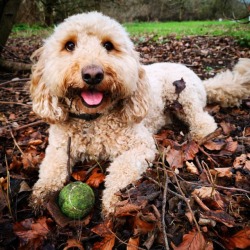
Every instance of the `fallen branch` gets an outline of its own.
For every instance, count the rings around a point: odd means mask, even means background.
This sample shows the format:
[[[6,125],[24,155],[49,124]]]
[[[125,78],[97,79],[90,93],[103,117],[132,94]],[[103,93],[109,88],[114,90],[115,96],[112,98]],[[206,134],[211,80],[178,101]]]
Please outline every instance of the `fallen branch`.
[[[19,79],[15,79],[8,81],[0,83],[0,87],[2,87],[9,84],[19,82],[26,82],[30,80],[30,78],[23,78],[21,79],[17,78]]]
[[[0,104],[13,105],[18,105],[31,107],[31,105],[29,104],[20,103],[16,102],[1,101],[0,100]]]
[[[30,71],[32,66],[32,64],[28,64],[19,62],[8,61],[6,60],[0,59],[0,68],[2,68],[9,71],[13,72],[26,71]]]
[[[200,146],[207,142],[208,141],[213,139],[219,136],[219,134],[220,136],[222,132],[222,128],[218,128],[218,129],[211,133],[206,136],[197,143],[200,145]]]
[[[29,127],[30,127],[44,123],[46,123],[44,121],[40,120],[38,120],[38,121],[27,124],[13,129],[16,131]]]

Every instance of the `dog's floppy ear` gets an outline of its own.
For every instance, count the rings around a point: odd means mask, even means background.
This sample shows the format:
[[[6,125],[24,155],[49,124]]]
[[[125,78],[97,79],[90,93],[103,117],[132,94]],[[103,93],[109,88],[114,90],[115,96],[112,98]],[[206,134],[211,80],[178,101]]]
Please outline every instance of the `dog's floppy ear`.
[[[44,51],[43,46],[41,48],[34,52],[31,58],[32,62],[36,61],[32,68],[32,72],[30,86],[30,90],[34,112],[47,122],[52,123],[63,121],[67,120],[67,113],[63,107],[59,102],[59,100],[57,96],[52,95],[50,91],[43,78],[44,69],[45,63],[45,59],[43,55]]]
[[[139,78],[137,82],[137,87],[133,94],[129,97],[125,99],[123,105],[123,109],[121,113],[121,118],[127,122],[134,122],[139,123],[146,115],[148,111],[150,98],[149,95],[149,89],[148,80],[146,76],[146,74],[144,70],[140,65],[139,67]]]

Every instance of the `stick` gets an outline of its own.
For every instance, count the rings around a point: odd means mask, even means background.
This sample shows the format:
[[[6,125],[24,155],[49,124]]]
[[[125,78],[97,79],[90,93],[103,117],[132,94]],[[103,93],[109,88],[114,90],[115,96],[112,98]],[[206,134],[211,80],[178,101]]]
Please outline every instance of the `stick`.
[[[70,155],[71,141],[71,137],[68,138],[67,151],[68,158],[67,165],[68,172],[67,183],[69,181],[71,172],[71,167],[70,162],[71,164],[70,159]]]
[[[166,172],[166,177],[164,189],[163,195],[162,208],[162,224],[163,232],[165,247],[166,250],[169,250],[169,246],[166,232],[165,215],[166,209],[166,198],[168,190],[168,175]]]

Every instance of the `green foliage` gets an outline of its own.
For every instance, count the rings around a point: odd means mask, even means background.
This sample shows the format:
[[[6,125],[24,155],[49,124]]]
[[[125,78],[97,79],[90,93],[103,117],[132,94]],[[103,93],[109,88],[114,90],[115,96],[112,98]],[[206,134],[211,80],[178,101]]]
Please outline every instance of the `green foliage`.
[[[12,30],[12,36],[17,37],[29,37],[35,35],[39,36],[44,37],[48,36],[52,31],[53,29],[50,27],[44,27],[38,24],[34,24],[32,25],[21,23],[22,24],[18,24],[14,25],[13,29]]]
[[[197,35],[220,36],[229,36],[240,37],[243,39],[250,39],[250,25],[241,24],[229,21],[221,21],[223,22],[215,21],[186,21],[184,22],[146,22],[128,23],[124,24],[128,32],[132,35],[152,34],[156,34],[159,36],[163,36],[174,35],[180,37],[190,35]]]

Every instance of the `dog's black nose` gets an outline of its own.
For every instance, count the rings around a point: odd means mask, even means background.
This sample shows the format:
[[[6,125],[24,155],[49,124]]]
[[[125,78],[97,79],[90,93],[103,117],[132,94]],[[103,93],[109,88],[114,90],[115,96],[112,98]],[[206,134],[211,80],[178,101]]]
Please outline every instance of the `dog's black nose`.
[[[82,69],[82,78],[86,83],[90,85],[94,85],[98,84],[102,81],[104,77],[104,73],[102,68],[100,66],[96,65],[90,65]]]

